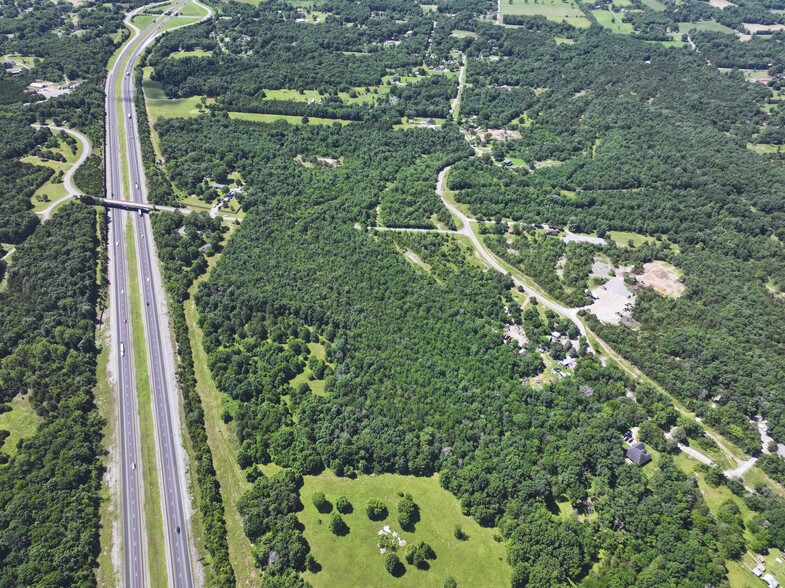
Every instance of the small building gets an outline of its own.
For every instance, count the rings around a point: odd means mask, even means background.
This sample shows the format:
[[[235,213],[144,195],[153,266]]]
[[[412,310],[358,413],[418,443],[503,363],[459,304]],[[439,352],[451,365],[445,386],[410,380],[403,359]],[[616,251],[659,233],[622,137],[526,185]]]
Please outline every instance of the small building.
[[[757,577],[761,577],[762,576],[765,569],[760,566],[756,566],[756,567],[752,569],[752,573]]]
[[[762,580],[768,584],[769,588],[778,588],[780,584],[779,583],[771,574],[767,573],[762,578]]]
[[[644,444],[641,442],[636,442],[627,449],[626,458],[636,465],[642,466],[650,462],[652,458],[651,457],[646,450]]]

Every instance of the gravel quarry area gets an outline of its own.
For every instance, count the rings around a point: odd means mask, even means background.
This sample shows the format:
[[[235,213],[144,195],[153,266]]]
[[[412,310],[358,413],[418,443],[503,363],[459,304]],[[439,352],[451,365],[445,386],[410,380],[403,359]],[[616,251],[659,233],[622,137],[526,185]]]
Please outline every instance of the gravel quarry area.
[[[618,267],[613,269],[609,263],[595,260],[592,270],[591,276],[597,278],[604,278],[611,276],[607,282],[592,289],[591,293],[596,302],[584,308],[597,316],[603,323],[619,324],[623,318],[629,316],[635,301],[635,297],[633,293],[624,281],[624,275],[632,270],[631,266]]]

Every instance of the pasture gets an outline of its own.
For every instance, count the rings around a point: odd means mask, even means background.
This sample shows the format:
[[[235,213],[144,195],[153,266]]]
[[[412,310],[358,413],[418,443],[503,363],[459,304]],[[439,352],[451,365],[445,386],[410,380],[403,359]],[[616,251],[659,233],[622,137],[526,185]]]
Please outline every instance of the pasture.
[[[586,28],[590,26],[590,22],[582,11],[573,0],[501,0],[501,15],[515,15],[532,16],[541,15],[554,22],[566,22],[577,28]]]
[[[480,527],[474,520],[463,515],[458,499],[440,487],[438,477],[425,478],[388,474],[376,476],[361,476],[355,479],[343,478],[326,473],[319,476],[307,476],[300,494],[304,509],[297,516],[306,528],[304,534],[311,547],[311,552],[322,569],[316,573],[307,572],[303,575],[315,588],[342,587],[367,587],[416,586],[424,588],[441,588],[448,576],[453,576],[459,586],[486,588],[509,585],[511,571],[506,561],[505,544],[494,540],[494,530]],[[399,548],[398,553],[406,568],[402,576],[395,578],[385,570],[385,557],[377,548],[378,533],[385,525],[396,531],[410,544],[420,541],[428,543],[436,553],[436,559],[430,561],[430,570],[421,570],[404,562],[404,549]],[[347,496],[353,507],[353,512],[341,515],[349,528],[348,534],[339,537],[330,531],[327,523],[331,515],[319,513],[312,501],[313,493],[322,491],[333,505],[338,497]],[[410,493],[421,511],[413,533],[403,530],[397,520],[397,507],[400,493]],[[364,509],[369,498],[377,498],[384,502],[389,515],[382,521],[370,521]],[[468,539],[458,540],[454,533],[457,524],[466,534]]]

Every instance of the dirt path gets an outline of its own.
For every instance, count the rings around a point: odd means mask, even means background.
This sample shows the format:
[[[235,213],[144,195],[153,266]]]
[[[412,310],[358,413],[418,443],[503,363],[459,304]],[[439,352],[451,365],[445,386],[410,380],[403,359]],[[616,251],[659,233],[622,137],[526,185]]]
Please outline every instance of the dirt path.
[[[709,457],[698,451],[688,446],[678,443],[677,445],[680,450],[688,455],[701,462],[713,468],[714,463]]]
[[[459,78],[458,90],[456,96],[453,100],[450,109],[450,113],[455,121],[458,121],[460,114],[460,104],[465,86],[467,63],[467,59],[465,54],[461,54],[462,60],[462,65],[459,74]]]

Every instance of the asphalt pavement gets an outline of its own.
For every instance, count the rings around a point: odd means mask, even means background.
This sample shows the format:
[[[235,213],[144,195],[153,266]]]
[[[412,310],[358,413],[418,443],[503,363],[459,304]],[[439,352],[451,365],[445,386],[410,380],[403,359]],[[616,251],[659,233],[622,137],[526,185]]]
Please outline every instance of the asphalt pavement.
[[[125,227],[129,213],[133,217],[147,345],[148,365],[153,402],[159,477],[162,498],[168,581],[168,585],[189,588],[194,584],[188,520],[189,498],[185,481],[185,453],[180,442],[177,391],[174,378],[174,348],[170,339],[160,278],[148,215],[138,211],[134,213],[109,209],[111,239],[110,270],[112,277],[112,326],[113,364],[118,386],[119,424],[123,522],[123,586],[140,587],[150,584],[144,520],[140,430],[138,420],[138,400],[135,387],[129,300],[127,283],[128,271],[125,247]],[[113,199],[125,199],[144,203],[148,200],[136,124],[132,71],[143,49],[159,34],[162,27],[188,0],[176,3],[168,15],[162,15],[142,31],[138,32],[126,45],[109,73],[106,88],[107,101],[106,170],[107,195]],[[126,125],[125,145],[121,144],[120,124]],[[118,106],[116,85],[118,78],[122,79]],[[121,150],[125,150],[127,170],[121,164]],[[128,174],[128,195],[123,183],[124,172]]]

